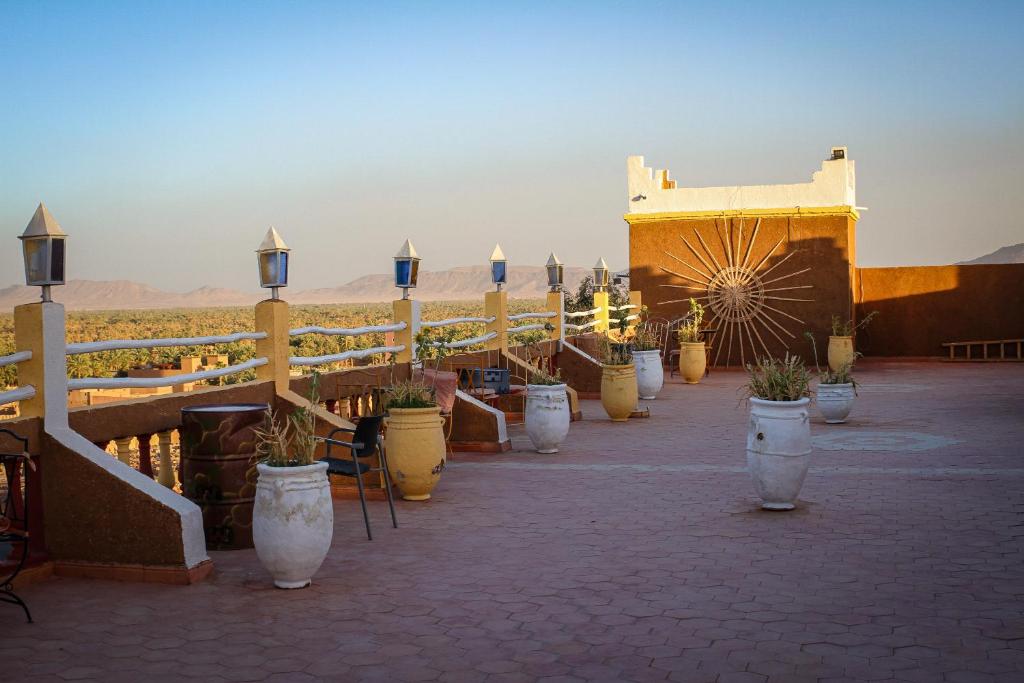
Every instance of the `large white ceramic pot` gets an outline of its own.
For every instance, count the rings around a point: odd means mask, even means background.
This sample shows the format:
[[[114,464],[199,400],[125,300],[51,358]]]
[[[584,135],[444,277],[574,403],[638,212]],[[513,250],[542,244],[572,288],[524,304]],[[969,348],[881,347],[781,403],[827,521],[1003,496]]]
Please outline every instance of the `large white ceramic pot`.
[[[568,434],[571,416],[569,403],[565,384],[549,385],[539,385],[529,384],[527,388],[525,419],[527,433],[537,452],[544,454],[557,453],[559,446]]]
[[[259,560],[273,578],[276,587],[290,589],[307,587],[324,560],[331,545],[334,526],[333,509],[325,461],[310,465],[294,467],[275,467],[260,463],[257,467],[258,473],[253,518],[253,540]]]
[[[772,401],[750,398],[750,423],[746,449],[748,469],[758,494],[763,500],[762,507],[769,510],[793,510],[809,466],[811,450],[808,409],[809,399],[805,398],[795,401]]]
[[[637,382],[639,398],[646,400],[654,400],[664,385],[664,373],[660,350],[633,351],[633,359],[637,375]]]
[[[820,412],[828,424],[835,424],[844,423],[853,406],[856,394],[852,382],[842,384],[819,384],[816,393],[816,402]]]
[[[387,429],[385,436],[386,457],[390,478],[398,487],[403,499],[411,501],[424,501],[429,500],[446,464],[446,446],[439,406],[424,408],[390,408],[386,419]]]

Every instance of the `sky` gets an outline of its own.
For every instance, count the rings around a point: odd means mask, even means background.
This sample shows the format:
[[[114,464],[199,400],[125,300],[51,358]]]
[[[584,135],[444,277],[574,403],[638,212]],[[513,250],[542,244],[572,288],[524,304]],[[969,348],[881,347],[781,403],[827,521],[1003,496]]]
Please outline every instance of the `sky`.
[[[292,288],[336,286],[363,274],[387,272],[405,238],[412,238],[427,270],[484,263],[498,241],[512,264],[542,264],[553,249],[567,264],[589,266],[601,255],[616,269],[628,264],[625,157],[641,153],[650,167],[669,168],[680,187],[807,182],[833,146],[846,145],[857,166],[858,204],[867,207],[858,226],[857,257],[860,266],[944,264],[969,259],[1024,240],[1024,221],[1018,208],[1024,177],[1024,3],[882,2],[358,2],[0,2],[0,226],[9,237],[0,252],[0,286],[23,282],[18,236],[42,200],[69,234],[68,278],[135,280],[178,292],[209,286],[254,290],[257,276],[254,251],[272,224],[292,248]]]

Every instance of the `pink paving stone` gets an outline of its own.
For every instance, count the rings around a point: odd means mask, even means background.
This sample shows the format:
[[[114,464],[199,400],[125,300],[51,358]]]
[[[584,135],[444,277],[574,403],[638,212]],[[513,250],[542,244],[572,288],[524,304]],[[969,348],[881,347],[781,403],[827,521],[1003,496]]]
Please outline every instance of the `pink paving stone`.
[[[858,368],[860,394],[848,424],[831,426],[812,419],[815,453],[797,511],[762,513],[745,469],[746,408],[737,401],[743,374],[716,370],[696,387],[671,378],[646,419],[612,425],[596,401],[583,401],[584,421],[573,424],[559,455],[533,454],[521,426],[510,427],[514,450],[500,455],[456,454],[430,504],[398,503],[400,529],[389,528],[385,504],[372,505],[375,541],[366,542],[357,501],[337,501],[333,549],[309,591],[274,591],[252,551],[213,553],[217,572],[203,585],[180,587],[56,579],[23,589],[38,623],[25,625],[16,610],[0,604],[2,677],[18,680],[483,680],[733,680],[901,679],[927,681],[1024,681],[1024,535],[1019,531],[1024,507],[1024,366],[864,362]]]

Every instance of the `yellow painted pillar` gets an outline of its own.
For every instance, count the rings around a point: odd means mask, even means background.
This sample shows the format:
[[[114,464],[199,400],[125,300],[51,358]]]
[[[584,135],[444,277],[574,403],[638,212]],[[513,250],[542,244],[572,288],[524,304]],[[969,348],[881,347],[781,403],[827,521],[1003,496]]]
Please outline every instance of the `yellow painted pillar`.
[[[65,325],[64,309],[62,305],[54,302],[37,302],[14,307],[15,351],[31,351],[31,359],[17,363],[18,386],[23,387],[31,385],[35,390],[35,397],[20,402],[19,413],[22,417],[44,417],[46,428],[67,427],[67,383]]]
[[[412,362],[416,355],[416,344],[415,340],[420,328],[420,302],[412,299],[393,300],[393,319],[395,323],[402,322],[406,323],[406,329],[394,332],[394,339],[395,345],[405,345],[404,350],[395,354],[396,361],[400,363]]]
[[[549,323],[555,328],[548,333],[549,339],[557,341],[563,339],[564,329],[564,292],[560,291],[554,292],[547,292],[546,307],[546,311],[555,313],[555,317],[544,319]]]
[[[486,325],[486,333],[494,332],[498,335],[485,343],[485,349],[490,350],[497,350],[508,351],[508,319],[507,292],[501,291],[485,292],[485,317],[493,317],[494,321]]]
[[[629,293],[629,303],[634,305],[637,307],[626,310],[627,315],[635,315],[639,316],[642,310],[642,292],[638,290],[631,290]],[[635,328],[640,321],[640,319],[638,318],[630,321],[629,326],[631,328]]]
[[[594,315],[594,319],[598,323],[593,326],[592,330],[600,333],[605,333],[609,331],[609,318],[610,316],[608,308],[609,304],[609,293],[606,291],[595,291],[593,294],[594,307],[601,309]]]
[[[277,393],[289,391],[289,314],[288,305],[285,301],[277,299],[260,301],[255,308],[255,328],[257,332],[265,332],[267,337],[256,341],[255,356],[267,358],[268,364],[256,368],[257,378],[261,380],[274,380]]]

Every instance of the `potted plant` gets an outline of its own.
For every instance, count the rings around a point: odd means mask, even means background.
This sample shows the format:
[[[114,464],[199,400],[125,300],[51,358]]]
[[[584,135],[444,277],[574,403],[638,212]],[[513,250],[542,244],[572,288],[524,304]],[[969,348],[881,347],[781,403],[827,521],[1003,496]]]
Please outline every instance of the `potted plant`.
[[[328,463],[315,461],[315,415],[313,409],[318,403],[318,379],[315,374],[309,400],[311,408],[299,407],[285,420],[281,420],[268,408],[264,428],[256,430],[257,451],[263,458],[257,465],[258,476],[253,513],[253,542],[260,562],[272,576],[275,586],[286,589],[303,588],[307,586],[327,555],[333,536],[333,509],[327,473]]]
[[[818,360],[814,336],[809,332],[805,332],[805,336],[810,340],[814,354],[816,367],[818,371],[819,381],[815,397],[819,411],[827,424],[837,424],[844,423],[852,409],[856,396],[856,388],[857,384],[852,375],[852,364],[847,364],[834,371],[829,367],[823,372],[818,365]]]
[[[559,369],[553,375],[538,368],[533,370],[528,380],[525,413],[526,431],[536,451],[542,454],[557,453],[559,446],[568,434],[571,417],[566,385],[561,378]]]
[[[844,366],[853,366],[855,360],[854,343],[854,336],[859,329],[865,328],[878,314],[877,310],[871,312],[859,322],[855,324],[853,320],[844,321],[837,315],[833,315],[831,321],[832,333],[829,339],[827,354],[829,368],[834,372],[838,371]]]
[[[690,302],[690,312],[687,320],[680,327],[677,334],[680,345],[679,368],[680,373],[686,383],[691,384],[697,384],[705,374],[707,366],[705,346],[701,333],[701,328],[703,323],[704,307],[691,297]]]
[[[787,355],[783,360],[764,358],[755,365],[746,365],[749,376],[747,391],[750,407],[750,419],[746,450],[748,469],[758,495],[763,499],[762,508],[770,510],[793,510],[809,466],[811,449],[808,411],[810,374],[799,357]]]
[[[636,327],[635,333],[632,339],[632,354],[637,376],[638,393],[640,399],[649,400],[655,400],[664,383],[664,372],[660,345],[656,334],[648,327],[645,321]],[[641,316],[646,316],[646,306],[642,311]]]
[[[416,501],[429,500],[446,464],[446,448],[439,405],[436,400],[434,387],[414,378],[394,383],[384,389],[384,407],[387,414],[385,441],[389,474],[405,500]],[[428,331],[423,331],[417,337],[417,362],[421,364],[435,358],[435,374],[446,351],[445,340],[433,347]]]
[[[637,407],[638,395],[636,372],[628,345],[624,344],[613,344],[607,336],[602,336],[598,348],[599,359],[602,365],[601,398],[602,404],[611,421],[626,422]]]

